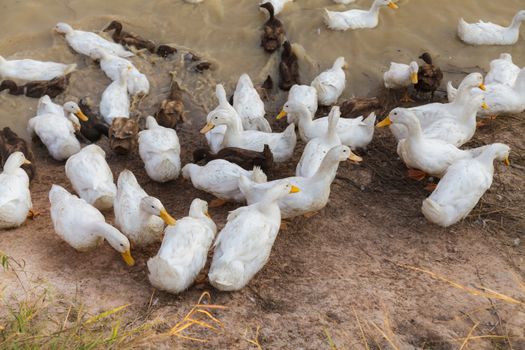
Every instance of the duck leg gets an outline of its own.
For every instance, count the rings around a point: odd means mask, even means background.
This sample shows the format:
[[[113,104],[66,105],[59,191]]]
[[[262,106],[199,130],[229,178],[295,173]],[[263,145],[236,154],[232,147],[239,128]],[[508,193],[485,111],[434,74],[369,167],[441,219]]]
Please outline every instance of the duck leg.
[[[404,89],[404,93],[402,98],[399,100],[404,103],[414,102],[414,101],[410,96],[408,92],[408,87]]]
[[[436,189],[437,185],[436,183],[432,182],[429,183],[423,188],[427,191],[432,192]]]
[[[306,218],[310,218],[318,214],[318,212],[316,211],[314,212],[308,212],[302,215]]]
[[[228,201],[218,198],[211,200],[209,206],[211,208],[215,208],[220,207],[226,204],[227,202]]]
[[[414,169],[408,169],[407,176],[412,179],[419,181],[422,181],[427,175],[426,173],[420,170]]]

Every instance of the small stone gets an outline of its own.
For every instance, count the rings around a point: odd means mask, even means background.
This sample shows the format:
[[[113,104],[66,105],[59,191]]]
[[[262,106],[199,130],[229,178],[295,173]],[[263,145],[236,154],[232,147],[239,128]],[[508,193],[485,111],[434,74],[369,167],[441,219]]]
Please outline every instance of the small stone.
[[[518,246],[519,246],[521,242],[520,238],[517,238],[513,240],[513,245],[517,247]]]

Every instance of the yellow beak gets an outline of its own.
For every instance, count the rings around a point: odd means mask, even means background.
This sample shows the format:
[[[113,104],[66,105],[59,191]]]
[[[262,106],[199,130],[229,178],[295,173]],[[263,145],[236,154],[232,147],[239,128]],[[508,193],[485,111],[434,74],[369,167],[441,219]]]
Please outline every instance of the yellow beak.
[[[481,106],[483,108],[481,109],[488,110],[489,108],[489,107],[484,101]]]
[[[363,160],[362,157],[359,156],[352,152],[350,152],[350,154],[348,158],[350,160],[357,163],[361,162]]]
[[[208,211],[206,211],[205,214],[207,217],[211,219],[211,217]]]
[[[507,166],[510,166],[511,163],[510,162],[509,156],[507,155],[504,160],[504,164]]]
[[[122,255],[122,257],[128,266],[133,266],[135,263],[135,261],[131,255],[131,253],[129,249],[120,255]]]
[[[418,76],[417,72],[411,73],[411,76],[410,76],[412,84],[417,84],[418,82]]]
[[[205,127],[203,127],[200,131],[201,134],[204,134],[208,132],[214,128],[215,126],[211,121],[207,123]]]
[[[176,221],[172,216],[168,214],[168,212],[164,209],[163,208],[160,212],[160,216],[164,221],[167,225],[175,225]]]
[[[296,193],[300,192],[300,189],[297,187],[293,185],[292,185],[289,193]]]
[[[283,110],[277,115],[276,119],[279,120],[287,116],[287,112]]]
[[[398,9],[398,4],[397,6],[394,2],[390,2],[388,5],[389,8],[394,9]]]
[[[76,112],[75,111],[75,115],[82,121],[86,122],[88,121],[88,117],[80,110]]]
[[[31,163],[29,160],[25,159],[23,163],[24,164],[30,165]]]
[[[391,120],[389,116],[388,116],[385,118],[380,122],[376,124],[376,127],[380,127],[379,128],[388,126],[392,124]]]
[[[478,86],[481,90],[486,91],[486,86],[482,83]]]

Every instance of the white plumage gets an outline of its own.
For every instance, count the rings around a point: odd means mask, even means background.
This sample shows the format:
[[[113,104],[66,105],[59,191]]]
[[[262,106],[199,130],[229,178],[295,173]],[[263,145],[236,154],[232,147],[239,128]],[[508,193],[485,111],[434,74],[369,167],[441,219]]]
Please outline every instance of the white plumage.
[[[343,69],[345,65],[345,61],[344,57],[338,57],[331,68],[321,73],[311,82],[311,86],[317,90],[318,100],[319,104],[329,106],[336,103],[339,97],[342,93],[345,87],[346,82],[345,73]]]
[[[383,6],[388,6],[396,10],[397,6],[392,0],[375,0],[372,4],[369,10],[364,10],[354,9],[341,12],[327,10],[325,7],[324,18],[325,23],[329,29],[336,30],[358,29],[367,28],[375,28],[378,24],[379,9]]]
[[[111,83],[104,91],[101,98],[100,107],[99,105],[100,113],[107,124],[111,125],[114,118],[129,118],[130,100],[128,93],[127,81],[129,74],[129,69],[121,70],[119,78]]]
[[[60,63],[39,61],[31,59],[13,60],[7,60],[0,55],[0,77],[7,79],[17,79],[33,81],[47,81],[73,72],[76,68],[76,64],[72,64],[68,65]]]
[[[242,74],[238,80],[233,99],[233,106],[237,112],[242,122],[244,130],[257,130],[265,132],[272,132],[269,122],[265,118],[265,110],[263,101],[261,99],[250,78],[247,74]]]
[[[480,21],[476,23],[467,23],[462,17],[459,21],[458,26],[458,35],[460,39],[466,43],[473,45],[512,45],[516,43],[519,37],[519,31],[521,23],[525,18],[525,10],[516,12],[518,13],[514,16],[510,25],[506,27],[489,22]]]
[[[3,170],[0,174],[0,229],[13,228],[18,227],[24,223],[31,208],[32,204],[29,188],[29,179],[27,173],[20,167],[24,164],[30,163],[24,156],[23,152],[14,152],[8,158],[3,166]]]

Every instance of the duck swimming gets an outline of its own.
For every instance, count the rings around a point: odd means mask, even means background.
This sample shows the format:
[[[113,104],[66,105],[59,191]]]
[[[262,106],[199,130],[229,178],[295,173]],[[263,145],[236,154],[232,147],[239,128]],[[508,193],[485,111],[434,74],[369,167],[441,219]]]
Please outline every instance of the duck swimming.
[[[48,81],[31,81],[19,86],[13,80],[5,80],[0,83],[0,91],[7,89],[10,95],[24,95],[28,97],[37,98],[47,95],[52,98],[57,96],[64,92],[69,83],[69,74],[64,76],[61,76]]]
[[[465,43],[473,45],[512,45],[518,42],[520,25],[525,19],[525,10],[520,10],[514,16],[510,25],[506,27],[489,22],[480,21],[476,23],[466,23],[463,18],[460,18],[458,25],[458,36]]]
[[[104,30],[104,32],[108,32],[113,30],[112,39],[117,43],[123,44],[128,47],[133,46],[138,50],[142,49],[146,49],[152,53],[154,53],[156,47],[155,43],[149,40],[145,40],[137,35],[121,30],[123,29],[122,23],[114,19]]]
[[[364,10],[354,9],[341,12],[325,10],[324,15],[324,21],[328,28],[334,30],[340,30],[342,31],[350,29],[375,28],[378,24],[379,11],[381,7],[386,6],[393,9],[397,9],[398,7],[392,0],[374,0],[370,9],[368,10]]]
[[[77,68],[76,64],[72,64],[68,65],[54,62],[44,62],[30,59],[14,60],[7,60],[0,55],[0,76],[5,79],[17,79],[31,81],[48,81],[68,74],[72,72]]]
[[[263,33],[261,37],[261,47],[267,52],[272,53],[280,48],[285,36],[285,32],[284,27],[281,21],[275,17],[274,12],[274,8],[271,2],[265,2],[259,6],[267,10],[269,14],[269,19],[265,23],[263,29]]]
[[[58,23],[54,29],[57,33],[64,34],[67,42],[72,49],[78,53],[89,56],[93,53],[95,49],[99,48],[121,57],[130,57],[135,55],[133,53],[125,49],[122,45],[115,43],[109,41],[94,33],[74,29],[69,25],[65,23]],[[32,79],[35,80],[43,80],[41,79]]]

